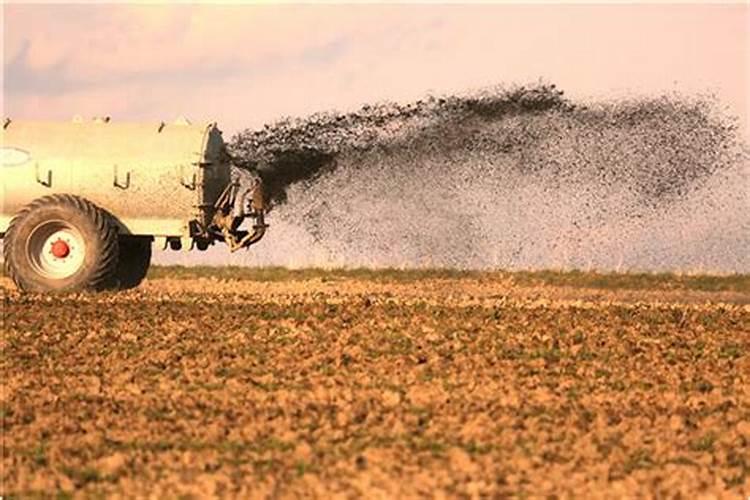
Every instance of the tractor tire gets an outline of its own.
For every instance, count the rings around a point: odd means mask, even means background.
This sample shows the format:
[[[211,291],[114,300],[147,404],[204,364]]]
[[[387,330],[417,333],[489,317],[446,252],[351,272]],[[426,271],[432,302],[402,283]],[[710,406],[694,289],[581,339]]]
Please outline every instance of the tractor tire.
[[[119,241],[120,253],[116,276],[117,282],[117,286],[121,289],[129,289],[137,287],[143,280],[147,273],[149,267],[152,254],[152,237],[122,236]]]
[[[19,211],[11,221],[4,237],[5,272],[22,291],[33,292],[100,290],[110,287],[116,273],[119,254],[118,232],[112,217],[103,210],[87,200],[72,195],[56,194],[37,199]]]

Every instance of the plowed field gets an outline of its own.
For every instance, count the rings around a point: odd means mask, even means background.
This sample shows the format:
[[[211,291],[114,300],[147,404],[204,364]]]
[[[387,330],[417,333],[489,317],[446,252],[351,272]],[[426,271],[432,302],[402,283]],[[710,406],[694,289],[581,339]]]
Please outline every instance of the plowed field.
[[[0,281],[3,293],[2,366],[2,496],[298,497],[539,496],[611,497],[646,495],[695,497],[698,493],[732,497],[750,494],[750,285],[747,277],[705,278],[434,272],[246,272],[238,280],[224,279],[233,273],[156,269],[140,289],[118,294],[43,296],[17,294],[7,280]]]

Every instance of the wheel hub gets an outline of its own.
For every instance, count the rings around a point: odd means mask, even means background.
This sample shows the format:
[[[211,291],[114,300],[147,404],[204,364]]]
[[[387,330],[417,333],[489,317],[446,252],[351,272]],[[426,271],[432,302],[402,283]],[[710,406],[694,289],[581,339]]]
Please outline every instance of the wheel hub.
[[[56,240],[51,246],[51,252],[54,257],[59,258],[66,258],[70,253],[70,248],[66,242],[61,239]]]
[[[48,279],[59,280],[66,279],[72,276],[81,269],[84,264],[86,252],[86,244],[79,230],[68,222],[60,220],[50,220],[42,223],[33,229],[27,240],[26,249],[31,267],[40,275]]]

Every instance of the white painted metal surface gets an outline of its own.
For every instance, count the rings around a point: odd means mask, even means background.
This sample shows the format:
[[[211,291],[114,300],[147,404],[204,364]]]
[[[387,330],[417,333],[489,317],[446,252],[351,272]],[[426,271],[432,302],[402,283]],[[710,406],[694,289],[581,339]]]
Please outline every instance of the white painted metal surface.
[[[86,247],[85,240],[77,229],[66,221],[58,220],[44,222],[32,230],[27,239],[25,247],[32,267],[38,274],[50,279],[65,279],[76,273],[83,265],[86,253]]]
[[[5,120],[0,141],[0,232],[4,233],[13,215],[25,205],[47,194],[66,193],[83,197],[108,211],[116,218],[123,233],[169,237],[184,237],[190,234],[189,226],[193,222],[207,223],[212,216],[212,206],[230,180],[230,167],[225,156],[221,133],[213,122],[193,126],[186,120],[169,123],[142,124],[121,123],[101,119],[93,121],[61,122],[33,122]]]

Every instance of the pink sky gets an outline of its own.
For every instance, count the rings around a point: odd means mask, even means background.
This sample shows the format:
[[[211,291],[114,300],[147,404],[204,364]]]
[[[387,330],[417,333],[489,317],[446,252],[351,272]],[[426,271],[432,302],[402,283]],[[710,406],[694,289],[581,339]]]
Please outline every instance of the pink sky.
[[[747,130],[750,80],[750,8],[744,3],[729,5],[589,5],[233,5],[4,5],[3,115],[19,118],[68,119],[74,115],[110,115],[117,120],[169,120],[181,115],[197,120],[216,120],[228,134],[284,116],[331,109],[348,110],[368,101],[388,99],[403,100],[502,83],[526,83],[541,79],[558,84],[570,97],[603,98],[663,92],[714,93]]]

